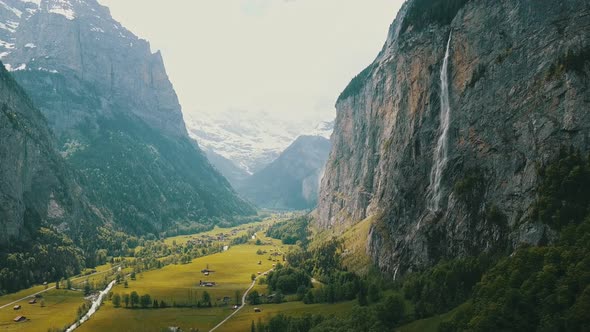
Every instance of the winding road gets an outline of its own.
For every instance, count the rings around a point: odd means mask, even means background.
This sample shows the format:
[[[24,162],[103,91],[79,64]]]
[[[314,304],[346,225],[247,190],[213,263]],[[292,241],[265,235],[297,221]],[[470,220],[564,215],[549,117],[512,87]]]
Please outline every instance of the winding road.
[[[0,306],[0,310],[31,298],[31,297],[35,297],[35,296],[49,291],[56,288],[53,285],[52,287],[48,287],[48,288],[33,294],[28,295],[20,299],[14,301],[10,303]],[[98,272],[84,276],[79,277],[71,279],[71,281],[74,281],[106,273],[119,268],[122,266],[118,265],[110,269],[104,271]]]
[[[270,272],[274,269],[270,269],[257,277],[252,282],[250,286],[243,295],[242,298],[242,303],[240,307],[235,310],[227,317],[217,325],[210,330],[209,332],[213,332],[214,331],[220,327],[235,315],[242,309],[245,307],[246,303],[246,298],[249,293],[255,285],[257,280],[265,274]]]

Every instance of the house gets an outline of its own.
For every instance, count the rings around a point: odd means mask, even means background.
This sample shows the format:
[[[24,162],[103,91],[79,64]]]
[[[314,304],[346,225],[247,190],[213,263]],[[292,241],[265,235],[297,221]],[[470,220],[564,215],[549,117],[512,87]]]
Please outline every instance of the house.
[[[13,310],[20,310],[21,308],[21,306],[19,305],[17,305],[13,307]]]
[[[16,316],[18,317],[14,318],[14,322],[23,322],[27,320],[28,319],[24,316]]]
[[[255,307],[254,312],[259,313],[262,311],[260,308],[256,308]]]
[[[35,298],[32,299],[27,303],[32,304],[36,304],[37,303],[37,299]]]

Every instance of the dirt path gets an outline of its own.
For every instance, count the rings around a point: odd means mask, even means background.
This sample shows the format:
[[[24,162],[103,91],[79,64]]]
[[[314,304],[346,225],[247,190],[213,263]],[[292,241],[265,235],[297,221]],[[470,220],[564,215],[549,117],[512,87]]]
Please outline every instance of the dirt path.
[[[265,274],[270,272],[274,269],[271,269],[260,275],[254,280],[250,286],[243,295],[242,298],[242,303],[240,307],[235,310],[227,317],[217,325],[210,330],[209,332],[213,332],[214,331],[220,327],[245,307],[246,303],[246,298],[249,293],[255,285],[257,280]]]

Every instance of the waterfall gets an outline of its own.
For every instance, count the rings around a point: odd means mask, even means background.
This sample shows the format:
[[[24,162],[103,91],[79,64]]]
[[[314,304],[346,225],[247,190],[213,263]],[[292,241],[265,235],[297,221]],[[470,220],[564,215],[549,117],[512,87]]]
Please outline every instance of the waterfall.
[[[450,33],[447,44],[443,64],[440,75],[441,87],[440,101],[441,103],[439,137],[434,155],[434,163],[430,175],[429,198],[429,210],[433,212],[439,212],[441,196],[441,184],[442,174],[446,166],[448,159],[448,135],[450,123],[450,114],[451,110],[450,106],[448,69],[450,53],[450,49],[452,33]]]

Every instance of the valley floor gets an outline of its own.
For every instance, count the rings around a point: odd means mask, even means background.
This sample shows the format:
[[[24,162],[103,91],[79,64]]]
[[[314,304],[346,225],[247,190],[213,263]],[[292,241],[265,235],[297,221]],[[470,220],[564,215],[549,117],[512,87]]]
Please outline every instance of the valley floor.
[[[130,268],[124,270],[128,286],[121,282],[113,288],[112,294],[124,295],[136,292],[141,296],[149,293],[151,300],[166,302],[166,308],[126,308],[124,303],[117,307],[107,299],[93,317],[76,330],[81,332],[96,331],[161,331],[171,327],[180,327],[184,331],[196,330],[208,331],[232,314],[237,297],[240,303],[244,291],[252,284],[252,275],[261,276],[282,261],[283,254],[289,251],[293,246],[282,245],[280,241],[265,237],[263,231],[258,231],[246,244],[230,245],[231,240],[246,234],[250,228],[264,229],[278,220],[271,218],[263,222],[241,226],[230,229],[218,229],[197,235],[179,236],[163,240],[168,245],[180,245],[202,236],[213,236],[220,232],[233,234],[222,242],[229,247],[225,251],[196,258],[187,264],[171,264],[161,268],[138,273],[134,281],[129,278]],[[96,269],[96,274],[72,280],[76,291],[50,289],[56,285],[49,285],[43,295],[43,307],[38,303],[30,306],[27,301],[36,293],[45,290],[45,286],[39,286],[16,293],[0,297],[0,318],[0,331],[48,331],[52,329],[60,330],[74,322],[80,306],[87,302],[76,283],[88,280],[93,282],[114,280],[115,275],[107,272],[115,271],[117,267],[109,264]],[[345,315],[352,310],[353,302],[344,302],[332,305],[322,304],[307,305],[300,302],[288,302],[280,304],[247,305],[215,331],[249,331],[252,322],[265,321],[279,313],[292,315],[315,314],[329,314]],[[268,293],[267,286],[256,283],[252,290],[263,294]],[[210,295],[211,307],[201,304],[205,291]],[[12,302],[19,299],[22,307],[21,311],[14,311]],[[20,315],[26,316],[28,321],[19,323],[12,322],[14,318]],[[216,286],[210,287],[199,286],[208,282],[214,282]],[[203,272],[204,268],[212,271],[207,277]],[[254,312],[254,307],[260,308],[262,312]]]

